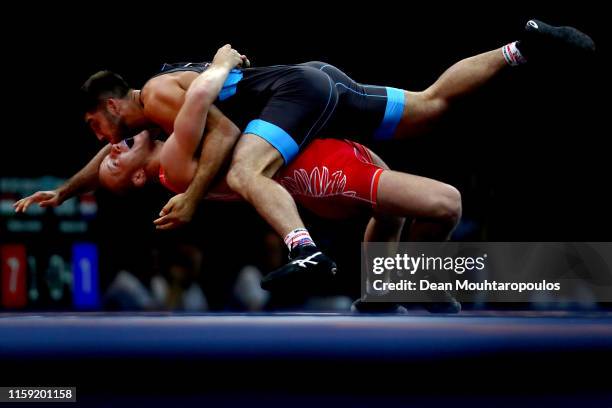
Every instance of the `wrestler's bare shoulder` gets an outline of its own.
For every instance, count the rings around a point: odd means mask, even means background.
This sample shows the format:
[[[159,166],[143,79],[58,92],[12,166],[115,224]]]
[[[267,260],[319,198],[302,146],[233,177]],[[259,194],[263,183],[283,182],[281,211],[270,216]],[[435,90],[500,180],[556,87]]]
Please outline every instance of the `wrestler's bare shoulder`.
[[[156,76],[148,80],[142,88],[142,98],[145,105],[147,101],[152,101],[157,95],[164,95],[177,89],[186,90],[194,79],[199,75],[197,72],[189,71],[182,71],[178,72],[173,72]]]

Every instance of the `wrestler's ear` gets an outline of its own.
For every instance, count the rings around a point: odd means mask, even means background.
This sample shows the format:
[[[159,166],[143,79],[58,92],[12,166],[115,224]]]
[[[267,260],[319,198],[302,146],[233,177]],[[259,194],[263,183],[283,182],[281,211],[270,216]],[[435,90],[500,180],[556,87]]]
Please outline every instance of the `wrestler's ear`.
[[[108,98],[106,101],[106,107],[107,111],[113,115],[118,116],[119,116],[120,112],[120,109],[119,100],[118,100],[114,98]]]
[[[147,177],[145,172],[144,169],[137,169],[132,175],[131,179],[133,184],[136,188],[140,188],[143,187],[147,180]]]

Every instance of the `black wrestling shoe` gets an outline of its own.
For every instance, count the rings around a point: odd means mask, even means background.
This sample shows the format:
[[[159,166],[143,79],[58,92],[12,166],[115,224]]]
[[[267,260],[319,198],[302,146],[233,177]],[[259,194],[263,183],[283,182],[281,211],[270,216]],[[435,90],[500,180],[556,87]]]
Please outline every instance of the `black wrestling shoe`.
[[[413,302],[401,302],[397,305],[409,311],[417,309],[424,309],[431,313],[444,313],[453,314],[461,312],[461,304],[451,293],[443,290],[430,291],[432,290],[421,293],[421,297]],[[427,274],[423,278],[431,282],[440,283],[441,281],[433,275]]]
[[[595,42],[587,35],[573,27],[563,26],[552,26],[541,21],[533,19],[527,22],[517,46],[522,55],[529,61],[533,60],[535,61],[569,59],[577,57],[587,57],[594,54],[595,50]]]
[[[335,274],[337,270],[336,264],[319,250],[316,246],[304,246],[295,248],[291,251],[289,263],[265,276],[261,281],[261,285],[262,289],[270,291],[280,291],[296,293],[319,294],[329,292],[333,284]]]
[[[460,312],[462,307],[460,302],[459,302],[453,297],[449,293],[445,293],[450,296],[446,301],[426,302],[422,304],[424,308],[431,313],[450,314],[456,314]]]
[[[456,300],[454,296],[450,292],[443,290],[437,291],[426,291],[429,300],[418,304],[431,313],[455,314],[460,312],[462,308],[460,302]],[[428,274],[423,277],[431,282],[441,283],[439,279],[432,275]],[[408,309],[415,304],[400,304]]]
[[[404,307],[396,303],[378,302],[365,302],[360,299],[355,300],[351,306],[350,311],[354,313],[369,314],[407,314],[408,310]]]

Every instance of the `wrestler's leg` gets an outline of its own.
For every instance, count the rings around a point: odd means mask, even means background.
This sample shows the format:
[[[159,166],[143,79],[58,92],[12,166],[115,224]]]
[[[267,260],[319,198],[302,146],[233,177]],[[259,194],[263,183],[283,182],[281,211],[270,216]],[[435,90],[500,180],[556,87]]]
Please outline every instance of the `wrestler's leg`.
[[[364,234],[363,242],[399,242],[406,219],[404,216],[391,215],[387,214],[375,213],[369,221]],[[369,149],[367,149],[373,163],[374,164],[386,170],[390,170],[387,164],[377,155]]]
[[[227,184],[248,202],[253,205],[260,214],[290,246],[288,237],[295,236],[303,241],[305,236],[310,240],[310,236],[304,227],[293,198],[283,187],[271,178],[284,163],[283,157],[274,147],[261,137],[251,134],[245,134],[240,139],[235,149],[232,163],[227,176]],[[262,280],[261,285],[263,289],[273,291],[315,293],[311,291],[326,289],[336,271],[336,264],[325,255],[310,241],[312,244],[301,244],[290,249],[292,262],[266,275]]]
[[[227,176],[227,182],[230,188],[239,194],[248,202],[253,205],[258,212],[281,237],[285,237],[288,233],[298,228],[303,228],[304,225],[299,215],[295,202],[287,190],[271,178],[284,163],[282,155],[271,145],[266,140],[251,134],[245,134],[239,140],[235,149],[232,164]]]
[[[401,234],[406,221],[405,217],[378,213],[373,215],[369,221],[366,228],[363,239],[364,243],[373,242],[383,242],[387,243],[386,251],[388,256],[392,256],[397,252],[398,244],[401,238]],[[397,304],[376,302],[372,303],[367,303],[357,299],[352,306],[352,310],[364,313],[402,313],[403,311]],[[389,169],[380,158],[372,156],[374,160],[378,160],[377,165],[387,170]],[[376,279],[389,280],[389,275],[377,276]],[[364,262],[372,261],[367,253],[367,247],[365,247],[366,252]],[[373,292],[369,292],[370,295],[377,295]]]
[[[458,99],[478,89],[487,83],[508,66],[500,48],[459,61],[444,72],[433,85],[421,92],[405,91],[405,104],[402,116],[394,134],[394,138],[402,138],[418,134],[429,130],[446,112],[451,104]]]
[[[386,250],[388,256],[394,256],[397,252],[398,243],[400,239],[405,220],[403,216],[387,214],[380,206],[381,199],[385,202],[391,204],[395,211],[401,207],[400,213],[411,214],[415,200],[390,191],[394,183],[406,184],[403,188],[409,188],[408,183],[415,184],[411,178],[397,177],[400,173],[392,172],[391,177],[386,177],[382,191],[380,181],[378,185],[377,206],[378,210],[369,221],[364,236],[364,242],[388,242]],[[441,227],[447,223],[437,220],[417,219],[413,219],[410,231],[410,239],[423,240],[438,240],[442,237],[447,239],[450,234],[447,227]],[[461,305],[450,293],[440,292],[421,304],[425,309],[435,313],[458,313],[461,309]],[[365,302],[359,299],[352,304],[352,311],[371,313],[379,312],[388,313],[402,313],[405,309],[414,307],[415,303],[404,303],[400,305],[391,303]],[[427,193],[436,193],[441,195],[446,185],[433,180],[425,179],[426,183],[433,182],[431,186],[427,189]],[[377,155],[370,151],[370,155],[374,164],[386,169],[381,175],[381,179],[388,172],[388,167]],[[389,276],[378,276],[377,279],[389,280]],[[460,202],[460,198],[457,193],[456,199]],[[372,295],[377,295],[377,293],[368,292]],[[436,279],[431,275],[429,279]],[[368,262],[367,255],[364,261]]]
[[[412,219],[408,239],[412,241],[434,241],[447,240],[458,223],[461,217],[461,196],[458,190],[452,186],[432,179],[394,171],[386,170],[380,175],[377,192],[377,202],[375,213],[375,218],[371,220],[366,231],[366,238],[384,235],[391,236],[393,232],[382,232],[390,227],[384,227],[376,217],[407,217]],[[380,157],[370,150],[369,151],[373,164],[388,169],[388,167]]]
[[[249,122],[237,144],[227,178],[228,185],[256,208],[262,217],[284,238],[293,260],[302,249],[309,251],[314,249],[314,243],[300,220],[296,206],[288,191],[270,179],[284,163],[290,163],[302,148],[318,131],[333,113],[338,95],[328,76],[324,73],[311,67],[304,66],[288,72],[275,83],[275,89],[269,97],[257,118]]]
[[[433,313],[458,313],[461,309],[461,304],[449,293],[444,291],[434,293],[424,302],[394,304],[396,303],[365,302],[359,299],[353,303],[351,310],[363,313],[404,313],[406,309],[411,309],[418,305]],[[394,257],[397,253],[398,245],[405,220],[404,217],[393,216],[385,214],[375,214],[369,221],[364,237],[364,242],[387,242],[386,250],[387,256]],[[426,237],[432,235],[432,231],[439,231],[439,225],[434,222],[429,222],[422,220],[414,220],[409,234],[414,236],[418,239],[427,239]],[[390,278],[387,271],[385,275],[377,275],[375,279],[381,279],[388,282]],[[370,289],[367,294],[374,296],[382,294]],[[437,281],[436,277],[428,274],[428,280]],[[363,262],[370,262],[370,258],[366,255]],[[368,288],[373,288],[369,284]]]
[[[311,139],[333,114],[338,96],[336,89],[326,74],[312,67],[303,66],[292,70],[275,82],[275,89],[258,116],[247,125],[235,149],[232,163],[227,176],[228,185],[256,208],[265,220],[283,237],[290,251],[291,262],[265,276],[260,283],[265,290],[301,291],[325,287],[332,280],[337,266],[317,248],[299,217],[297,208],[290,194],[270,177],[285,163],[290,163],[302,147]]]
[[[368,222],[364,235],[364,242],[399,242],[404,225],[406,221],[405,217],[382,214],[375,214]]]
[[[387,243],[386,250],[388,256],[392,256],[397,252],[398,244],[401,238],[402,231],[406,222],[406,218],[402,216],[391,215],[387,214],[377,213],[378,214],[373,214],[366,227],[363,240],[364,243],[373,242],[383,242]],[[370,258],[366,246],[365,261],[369,262]]]
[[[406,137],[429,129],[447,110],[457,99],[474,91],[486,84],[506,67],[519,65],[531,60],[548,61],[559,66],[559,60],[589,57],[593,55],[595,44],[589,36],[572,27],[556,27],[537,20],[529,20],[520,36],[520,41],[511,43],[494,50],[461,60],[445,71],[435,83],[422,92],[405,92],[404,98],[405,103],[402,117],[395,131],[394,137]]]
[[[414,220],[411,225],[409,239],[416,241],[439,241],[448,239],[461,218],[461,196],[457,189],[447,184],[431,179],[393,171],[384,171],[379,178],[376,213],[410,217]]]

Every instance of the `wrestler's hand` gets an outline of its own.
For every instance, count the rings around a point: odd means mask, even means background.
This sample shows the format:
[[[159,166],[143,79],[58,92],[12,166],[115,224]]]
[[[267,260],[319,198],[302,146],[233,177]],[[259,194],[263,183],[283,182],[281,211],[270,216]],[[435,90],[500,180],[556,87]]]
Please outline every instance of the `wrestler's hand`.
[[[188,223],[192,220],[194,214],[197,208],[197,201],[193,200],[187,193],[182,193],[172,197],[159,213],[160,217],[153,221],[157,229],[162,230],[173,229]]]
[[[226,44],[218,50],[215,56],[214,56],[212,64],[215,66],[224,67],[228,69],[232,69],[236,67],[240,67],[247,68],[251,65],[248,59],[245,55],[241,55],[238,51],[232,48],[230,44]]]
[[[15,212],[20,213],[24,213],[28,208],[32,204],[37,203],[41,208],[50,207],[55,207],[61,204],[60,196],[57,190],[51,191],[39,191],[34,194],[19,200],[13,204]]]

